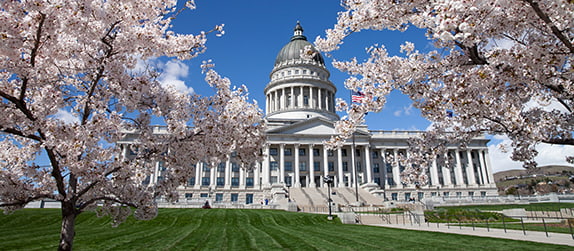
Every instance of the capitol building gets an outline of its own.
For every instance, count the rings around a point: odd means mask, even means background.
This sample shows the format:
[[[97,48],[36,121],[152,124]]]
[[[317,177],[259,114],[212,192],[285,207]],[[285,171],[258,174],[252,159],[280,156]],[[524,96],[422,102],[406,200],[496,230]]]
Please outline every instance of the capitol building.
[[[420,187],[401,183],[400,174],[405,168],[398,163],[388,162],[386,156],[408,156],[407,139],[421,133],[414,131],[391,131],[369,130],[365,124],[355,133],[354,142],[347,141],[342,148],[331,151],[323,143],[335,134],[334,124],[339,118],[335,110],[335,96],[338,90],[329,79],[330,74],[320,53],[316,53],[312,59],[300,58],[301,51],[307,46],[312,46],[303,34],[303,29],[298,22],[290,40],[277,54],[269,81],[264,91],[266,98],[265,108],[267,125],[267,142],[263,150],[265,159],[252,170],[244,170],[232,159],[213,168],[201,163],[195,163],[195,176],[190,178],[186,185],[178,188],[180,195],[179,203],[202,203],[208,200],[212,203],[244,205],[275,204],[289,201],[300,207],[326,206],[327,190],[326,175],[332,182],[331,195],[333,202],[340,205],[355,204],[381,205],[385,201],[423,200],[440,197],[481,197],[497,195],[487,145],[488,139],[481,137],[473,139],[463,151],[453,145],[449,152],[456,161],[454,168],[446,168],[433,163],[428,168],[429,184]],[[158,162],[156,172],[149,178],[152,183],[161,178],[161,166]]]

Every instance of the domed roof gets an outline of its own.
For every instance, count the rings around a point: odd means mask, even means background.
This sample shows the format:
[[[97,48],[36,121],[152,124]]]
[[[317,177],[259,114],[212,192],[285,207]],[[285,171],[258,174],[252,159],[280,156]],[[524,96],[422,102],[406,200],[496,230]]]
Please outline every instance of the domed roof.
[[[311,46],[313,51],[317,52],[313,58],[313,60],[324,66],[324,61],[321,55],[307,39],[303,34],[303,29],[298,21],[294,30],[294,34],[291,38],[291,41],[282,48],[278,54],[275,61],[275,66],[282,62],[294,59],[300,59],[301,57],[300,55],[302,50],[304,50],[306,46]]]

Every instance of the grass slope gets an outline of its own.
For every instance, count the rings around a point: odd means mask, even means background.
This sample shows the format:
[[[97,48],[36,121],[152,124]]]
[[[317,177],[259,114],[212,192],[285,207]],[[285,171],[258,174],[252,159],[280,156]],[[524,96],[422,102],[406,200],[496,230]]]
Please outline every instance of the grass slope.
[[[162,209],[153,221],[138,221],[131,218],[117,228],[111,228],[109,218],[98,218],[92,213],[85,213],[79,216],[77,223],[75,245],[75,250],[571,250],[571,247],[510,240],[429,232],[403,230],[357,225],[344,225],[337,221],[327,221],[325,215],[319,215],[268,210],[196,209]],[[56,249],[59,235],[59,210],[41,209],[26,209],[13,214],[0,216],[0,250],[39,250]]]

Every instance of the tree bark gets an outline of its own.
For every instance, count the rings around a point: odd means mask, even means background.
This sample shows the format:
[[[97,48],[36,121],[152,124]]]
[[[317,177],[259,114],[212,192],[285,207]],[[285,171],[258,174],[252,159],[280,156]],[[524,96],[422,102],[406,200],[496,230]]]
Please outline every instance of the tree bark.
[[[67,201],[63,201],[61,205],[62,205],[62,217],[61,232],[59,245],[58,250],[68,250],[66,251],[72,250],[75,233],[75,221],[77,213],[74,207],[74,203]]]

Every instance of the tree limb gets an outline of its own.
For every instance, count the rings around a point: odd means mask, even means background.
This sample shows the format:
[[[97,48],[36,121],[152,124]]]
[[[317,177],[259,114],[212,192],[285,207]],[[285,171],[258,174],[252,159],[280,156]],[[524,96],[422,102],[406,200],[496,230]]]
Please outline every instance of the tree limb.
[[[550,28],[552,32],[570,51],[570,53],[574,53],[574,46],[571,42],[558,28],[552,21],[548,15],[542,10],[537,2],[533,0],[522,0],[528,3],[533,9],[537,16]]]

